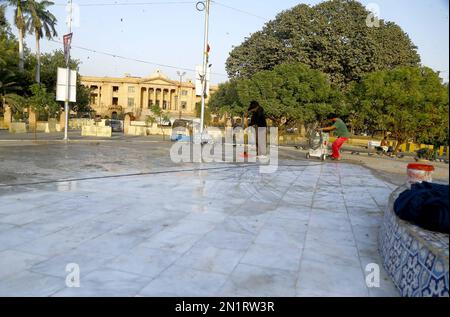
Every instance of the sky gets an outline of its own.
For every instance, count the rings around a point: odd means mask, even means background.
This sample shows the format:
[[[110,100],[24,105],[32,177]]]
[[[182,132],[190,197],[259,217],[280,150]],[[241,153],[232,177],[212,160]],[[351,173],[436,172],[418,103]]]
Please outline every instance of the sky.
[[[187,71],[183,80],[195,79],[195,66],[202,63],[204,19],[204,13],[196,10],[196,1],[170,0],[73,0],[73,28],[72,57],[81,61],[80,71],[81,75],[100,76],[123,76],[127,74],[140,77],[149,76],[158,69],[173,79],[178,79],[177,70]],[[212,3],[210,19],[210,62],[212,66],[211,82],[216,83],[227,81],[225,62],[233,46],[237,46],[252,33],[259,30],[279,13],[301,3],[312,5],[317,4],[321,0],[217,0]],[[449,39],[448,0],[361,0],[362,5],[377,6],[381,19],[397,23],[407,32],[417,47],[422,59],[422,64],[442,72],[441,76],[448,82],[449,70]],[[52,11],[59,21],[57,26],[58,36],[55,40],[61,42],[64,34],[68,32],[66,21],[68,14],[66,0],[54,0],[55,4]],[[48,52],[62,48],[62,44],[43,40],[41,44],[41,51]],[[34,37],[28,35],[26,39],[28,47],[34,51],[35,47]],[[128,60],[98,53],[102,52],[132,59]],[[8,17],[12,22],[12,10],[8,9]]]

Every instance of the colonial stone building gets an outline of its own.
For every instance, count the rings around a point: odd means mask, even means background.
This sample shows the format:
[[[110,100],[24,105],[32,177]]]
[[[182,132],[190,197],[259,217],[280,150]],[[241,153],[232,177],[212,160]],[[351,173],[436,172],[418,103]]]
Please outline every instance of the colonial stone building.
[[[81,76],[81,83],[91,89],[90,107],[99,115],[103,117],[115,118],[131,112],[137,120],[145,120],[147,115],[151,114],[150,108],[154,105],[158,106],[169,113],[170,117],[190,119],[196,117],[196,103],[201,102],[201,97],[196,96],[195,85],[192,81],[182,82],[170,79],[158,70],[148,78],[133,77],[128,75],[122,78]],[[211,87],[208,98],[218,87]]]

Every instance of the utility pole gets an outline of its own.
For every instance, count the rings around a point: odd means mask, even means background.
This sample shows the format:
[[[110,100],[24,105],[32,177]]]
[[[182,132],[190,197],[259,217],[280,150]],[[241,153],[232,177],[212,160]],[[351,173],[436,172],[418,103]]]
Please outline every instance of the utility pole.
[[[68,126],[69,116],[70,84],[70,50],[72,27],[72,0],[69,0],[69,10],[68,29],[68,33],[70,37],[66,54],[67,54],[66,59],[67,77],[66,84],[67,82],[66,93],[66,97],[64,110],[65,112],[65,120],[64,135],[64,139],[67,143],[68,139]]]
[[[178,100],[179,118],[180,119],[181,119],[182,113],[181,103],[182,85],[182,80],[183,78],[186,74],[186,72],[183,72],[177,71],[177,74],[180,78],[179,85]]]
[[[204,126],[205,105],[207,82],[207,71],[209,55],[209,45],[208,41],[209,31],[209,22],[210,6],[211,0],[207,0],[203,3],[205,6],[205,15],[204,38],[203,60],[202,75],[201,73],[202,84],[201,108],[201,116],[200,135],[203,136]]]

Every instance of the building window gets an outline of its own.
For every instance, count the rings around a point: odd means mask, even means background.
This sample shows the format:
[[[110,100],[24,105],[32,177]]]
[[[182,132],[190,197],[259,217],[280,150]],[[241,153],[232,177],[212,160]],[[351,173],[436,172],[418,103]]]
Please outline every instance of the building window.
[[[182,90],[181,95],[183,96],[187,96],[188,95],[188,91],[186,90]]]
[[[149,100],[148,103],[148,108],[150,109],[154,104],[153,105],[153,100]]]
[[[128,93],[130,94],[134,94],[135,92],[135,87],[133,86],[129,86],[128,89]]]
[[[167,102],[168,101],[163,101],[163,107],[162,105],[163,110],[167,110],[168,105]]]
[[[113,93],[118,93],[119,91],[119,87],[117,86],[113,86]]]
[[[115,106],[119,105],[118,104],[118,98],[117,97],[113,97],[112,101],[112,105]]]
[[[134,98],[128,98],[128,107],[134,107]]]
[[[183,101],[181,103],[181,108],[184,110],[186,110],[187,106],[187,102]]]

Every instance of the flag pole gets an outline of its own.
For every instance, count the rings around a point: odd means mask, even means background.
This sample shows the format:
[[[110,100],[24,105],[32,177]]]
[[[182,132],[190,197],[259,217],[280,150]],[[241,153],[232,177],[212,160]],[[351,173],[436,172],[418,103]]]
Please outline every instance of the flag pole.
[[[70,46],[71,42],[72,14],[72,0],[70,0],[69,4],[70,8],[69,12],[68,29],[69,29],[68,36],[69,36],[68,43],[63,43],[67,45],[67,49],[65,46],[66,56],[66,64],[67,72],[66,85],[67,83],[66,90],[66,95],[64,108],[65,116],[64,139],[67,143],[68,139],[68,126],[69,116],[70,84]]]
[[[200,133],[203,138],[204,125],[205,106],[207,91],[206,92],[207,86],[207,73],[209,49],[208,39],[209,35],[209,22],[210,4],[211,0],[206,0],[205,7],[205,22],[204,39],[203,58],[202,77],[201,75],[202,83],[201,109],[201,114]]]

